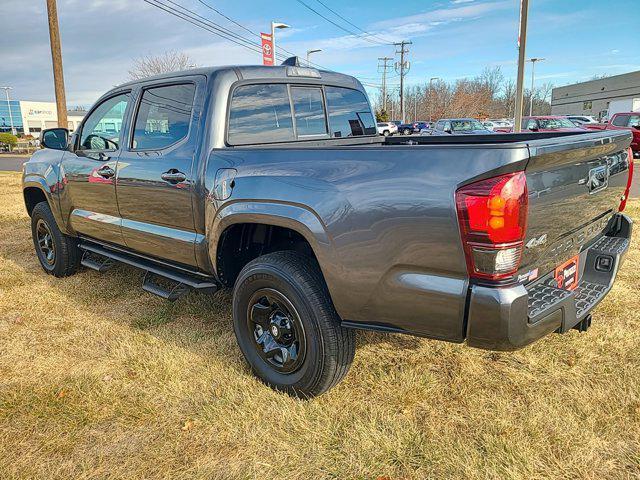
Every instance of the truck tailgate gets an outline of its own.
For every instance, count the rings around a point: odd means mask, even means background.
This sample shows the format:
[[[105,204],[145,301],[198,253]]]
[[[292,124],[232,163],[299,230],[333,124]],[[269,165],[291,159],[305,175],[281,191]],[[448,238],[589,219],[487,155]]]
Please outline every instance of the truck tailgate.
[[[526,167],[527,186],[529,198],[529,210],[524,250],[518,278],[531,279],[547,273],[576,255],[586,246],[593,242],[605,229],[613,214],[617,212],[626,187],[631,159],[627,154],[631,139],[630,132],[617,132],[607,131],[546,140],[535,140],[529,143],[530,159]]]

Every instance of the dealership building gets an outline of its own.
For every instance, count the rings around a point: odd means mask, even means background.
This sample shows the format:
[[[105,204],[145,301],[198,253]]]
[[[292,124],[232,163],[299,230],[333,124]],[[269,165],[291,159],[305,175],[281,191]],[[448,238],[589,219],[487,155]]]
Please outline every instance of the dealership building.
[[[31,135],[35,137],[39,137],[41,131],[47,128],[53,128],[58,126],[56,106],[55,102],[40,102],[13,100],[8,101],[0,101],[0,132],[11,132],[11,125],[12,123],[18,134]],[[86,112],[82,111],[68,111],[68,127],[70,131],[74,131],[79,125]]]
[[[552,90],[551,113],[555,115],[569,114],[580,115],[589,115],[600,120],[608,115],[609,103],[616,100],[632,99],[640,97],[640,71],[628,73],[555,88]]]

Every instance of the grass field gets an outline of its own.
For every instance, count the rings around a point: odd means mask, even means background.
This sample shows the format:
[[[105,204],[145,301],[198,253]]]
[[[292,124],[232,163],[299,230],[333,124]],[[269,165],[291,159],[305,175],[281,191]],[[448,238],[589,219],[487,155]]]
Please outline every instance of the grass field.
[[[172,305],[140,290],[141,273],[121,265],[102,275],[88,270],[62,281],[44,274],[37,262],[30,237],[29,220],[22,205],[18,174],[0,173],[0,479],[141,478],[259,478],[296,479],[319,478],[424,478],[519,479],[558,478],[640,478],[640,240],[636,230],[634,245],[612,293],[594,312],[593,327],[585,334],[552,335],[517,353],[496,353],[400,335],[359,334],[355,364],[343,383],[314,401],[300,401],[272,391],[252,377],[235,343],[230,316],[230,296],[225,292],[210,296],[192,294]],[[634,200],[627,209],[634,218],[640,219],[640,202]]]

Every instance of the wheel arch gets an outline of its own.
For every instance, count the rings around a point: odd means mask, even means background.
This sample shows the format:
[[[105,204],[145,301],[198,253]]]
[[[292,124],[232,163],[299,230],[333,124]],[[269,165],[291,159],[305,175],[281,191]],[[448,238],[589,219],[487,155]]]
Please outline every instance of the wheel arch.
[[[313,257],[318,263],[328,286],[331,284],[332,273],[326,269],[327,265],[333,265],[332,241],[319,217],[309,209],[298,205],[264,202],[238,202],[226,206],[217,212],[212,227],[209,231],[209,258],[216,274],[223,283],[232,285],[239,270],[248,262],[260,255],[280,250],[296,250]],[[225,266],[225,258],[237,258],[237,264],[229,269],[229,260]],[[238,251],[233,252],[234,247],[238,249],[247,248],[245,255],[240,255]]]

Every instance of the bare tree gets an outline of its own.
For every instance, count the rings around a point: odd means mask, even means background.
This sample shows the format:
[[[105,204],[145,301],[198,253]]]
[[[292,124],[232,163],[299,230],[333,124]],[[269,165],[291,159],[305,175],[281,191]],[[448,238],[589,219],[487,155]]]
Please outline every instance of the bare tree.
[[[133,67],[128,71],[130,79],[135,80],[159,74],[172,72],[181,70],[185,70],[192,67],[194,62],[187,53],[174,51],[167,51],[159,55],[146,55],[133,60]]]

